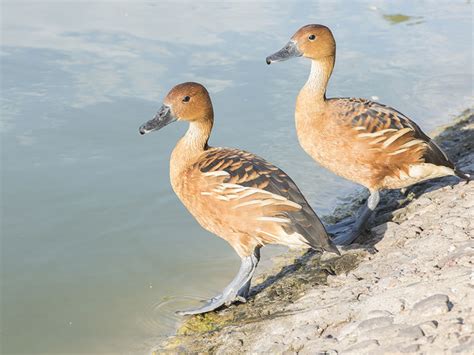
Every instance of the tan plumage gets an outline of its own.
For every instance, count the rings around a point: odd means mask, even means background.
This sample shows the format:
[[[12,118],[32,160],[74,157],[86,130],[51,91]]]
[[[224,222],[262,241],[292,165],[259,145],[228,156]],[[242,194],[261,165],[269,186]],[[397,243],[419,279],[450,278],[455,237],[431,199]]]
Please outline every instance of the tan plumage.
[[[436,177],[455,174],[455,166],[440,149],[415,123],[399,112],[381,104],[361,99],[338,98],[325,100],[324,109],[308,119],[304,105],[297,105],[296,117],[298,136],[304,150],[324,166],[339,175],[363,185],[372,190],[387,188],[402,188],[417,182]]]
[[[364,229],[367,222],[380,200],[379,190],[405,187],[428,179],[451,175],[456,175],[468,181],[469,175],[459,171],[441,150],[416,124],[403,114],[390,107],[363,99],[345,98],[326,99],[326,88],[335,63],[336,44],[330,29],[321,25],[307,25],[298,30],[283,48],[266,59],[268,64],[294,57],[303,56],[312,59],[311,71],[307,81],[297,97],[295,115],[296,129],[300,145],[314,160],[334,173],[367,187],[371,193],[366,203],[357,214],[357,218],[347,233],[348,227],[351,223],[344,221],[328,228],[337,244],[351,244]]]
[[[200,224],[204,228],[229,242],[241,258],[242,262],[240,270],[234,279],[221,294],[213,298],[200,308],[183,312],[180,314],[195,314],[208,312],[220,307],[247,298],[249,291],[250,281],[260,258],[259,248],[267,244],[280,244],[292,247],[307,247],[339,253],[336,247],[331,243],[321,222],[290,177],[278,168],[256,155],[236,149],[209,147],[208,141],[213,125],[213,108],[207,91],[202,85],[195,83],[184,83],[173,88],[164,100],[164,104],[155,117],[140,128],[142,134],[161,128],[173,121],[180,120],[189,121],[189,128],[186,134],[180,139],[172,153],[170,161],[170,178],[173,189],[183,203]]]
[[[322,241],[325,248],[330,248],[323,226],[293,181],[281,170],[259,157],[247,152],[229,148],[209,148],[194,158],[187,167],[172,175],[172,185],[175,191],[187,208],[204,228],[228,241],[240,256],[247,256],[258,246],[269,244],[281,244],[294,247],[309,246],[319,249]],[[172,169],[180,155],[174,151],[171,162]]]
[[[296,32],[291,41],[297,48],[298,54],[312,59],[312,69],[308,80],[298,95],[295,114],[297,132],[300,143],[305,151],[319,163],[335,173],[365,186],[371,191],[387,188],[400,188],[428,179],[448,175],[458,175],[464,179],[468,176],[457,170],[454,165],[434,142],[410,119],[393,108],[363,99],[345,98],[326,99],[326,87],[334,66],[336,46],[331,32],[327,27],[320,25],[306,25]],[[272,56],[266,62],[271,63]]]

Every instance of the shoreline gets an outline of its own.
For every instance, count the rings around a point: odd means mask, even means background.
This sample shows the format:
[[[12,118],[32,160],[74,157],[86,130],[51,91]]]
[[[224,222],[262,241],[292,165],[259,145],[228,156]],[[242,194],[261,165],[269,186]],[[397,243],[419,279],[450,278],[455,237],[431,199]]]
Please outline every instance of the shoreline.
[[[458,183],[457,177],[446,177],[441,179],[431,180],[412,186],[403,195],[399,190],[383,191],[380,203],[366,233],[350,246],[343,249],[341,258],[328,254],[321,256],[311,252],[291,251],[278,257],[274,265],[254,280],[250,300],[245,304],[234,305],[220,311],[184,318],[175,335],[167,338],[152,353],[174,352],[237,353],[250,352],[312,354],[322,352],[334,353],[427,352],[466,352],[474,348],[474,312],[468,300],[474,299],[474,278],[472,274],[474,254],[474,183]],[[467,109],[450,124],[437,129],[434,134],[435,140],[458,166],[469,172],[474,172],[474,109]],[[364,200],[365,192],[354,195],[351,203],[336,207],[332,214],[323,218],[326,223],[333,223],[353,213]]]

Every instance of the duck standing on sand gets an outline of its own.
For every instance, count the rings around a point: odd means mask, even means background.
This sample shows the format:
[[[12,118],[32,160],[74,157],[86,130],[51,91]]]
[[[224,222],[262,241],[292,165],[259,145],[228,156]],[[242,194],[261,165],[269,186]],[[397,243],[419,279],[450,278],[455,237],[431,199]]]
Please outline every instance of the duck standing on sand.
[[[170,178],[173,189],[183,203],[202,227],[226,240],[235,250],[241,258],[241,267],[233,281],[217,296],[213,298],[200,308],[179,312],[183,315],[204,313],[237,301],[245,301],[249,293],[250,283],[260,257],[260,248],[267,244],[280,244],[292,247],[310,247],[320,251],[324,250],[340,254],[330,240],[321,222],[291,178],[278,168],[258,156],[238,149],[209,147],[208,142],[213,124],[213,107],[208,93],[204,86],[197,83],[188,82],[175,86],[167,95],[162,106],[153,119],[141,126],[139,132],[143,134],[160,129],[174,121],[185,121],[189,123],[189,128],[173,150],[170,161]]]
[[[469,181],[470,176],[458,170],[442,150],[423,132],[417,124],[398,111],[390,107],[363,99],[347,98],[326,98],[326,88],[335,63],[336,45],[334,38],[329,28],[322,25],[312,24],[300,28],[291,38],[284,48],[266,58],[267,64],[301,56],[311,59],[312,65],[309,78],[297,97],[295,115],[297,135],[302,148],[321,165],[338,175],[365,186],[371,192],[366,204],[362,207],[353,226],[347,222],[328,227],[329,232],[336,235],[335,243],[345,245],[352,243],[364,228],[369,217],[379,202],[379,190],[385,189],[403,188],[425,180],[450,175],[456,175],[462,179]]]

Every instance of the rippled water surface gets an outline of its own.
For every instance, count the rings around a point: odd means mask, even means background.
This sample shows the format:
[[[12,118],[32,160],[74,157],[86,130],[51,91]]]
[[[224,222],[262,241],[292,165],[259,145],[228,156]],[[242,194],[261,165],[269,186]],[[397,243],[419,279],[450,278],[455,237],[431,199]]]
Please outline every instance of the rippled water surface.
[[[215,107],[216,121],[211,143],[254,151],[281,167],[291,175],[320,215],[326,214],[356,186],[318,167],[298,146],[294,129],[293,115],[295,96],[309,73],[309,63],[302,58],[266,67],[265,57],[280,48],[297,28],[308,23],[322,23],[332,27],[338,46],[336,67],[328,91],[328,96],[376,97],[379,101],[394,106],[417,121],[427,132],[448,121],[452,116],[472,103],[472,3],[464,1],[402,2],[375,1],[255,2],[225,3],[192,1],[180,2],[6,1],[1,2],[2,17],[1,60],[1,180],[2,184],[1,257],[1,342],[4,353],[146,353],[159,336],[173,331],[177,319],[172,312],[218,292],[235,273],[240,262],[230,246],[200,228],[171,191],[168,175],[168,156],[185,127],[177,123],[160,132],[141,137],[137,127],[152,116],[170,87],[182,81],[198,81],[209,87]]]

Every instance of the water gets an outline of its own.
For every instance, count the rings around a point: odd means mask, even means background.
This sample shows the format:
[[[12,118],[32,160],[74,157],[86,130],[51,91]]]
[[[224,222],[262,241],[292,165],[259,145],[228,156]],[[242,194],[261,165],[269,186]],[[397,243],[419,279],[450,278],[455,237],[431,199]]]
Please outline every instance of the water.
[[[219,3],[203,2],[89,2],[3,1],[1,62],[2,234],[1,300],[2,304],[1,341],[3,353],[137,353],[149,351],[159,336],[172,332],[177,320],[172,311],[195,304],[197,299],[212,296],[226,285],[239,266],[238,258],[226,243],[201,229],[172,193],[168,176],[168,156],[185,127],[179,123],[145,137],[138,136],[138,126],[154,115],[167,91],[176,83],[193,80],[208,86],[215,106],[216,122],[210,144],[238,147],[258,153],[290,173],[320,215],[328,213],[339,200],[356,187],[320,168],[297,146],[293,118],[294,101],[309,72],[309,62],[299,59],[266,67],[265,57],[280,48],[297,28],[306,23],[322,22],[332,28],[338,44],[337,62],[328,92],[329,96],[378,97],[379,101],[398,108],[430,131],[472,103],[472,4],[464,1],[388,3],[384,1],[291,3],[263,2]]]

